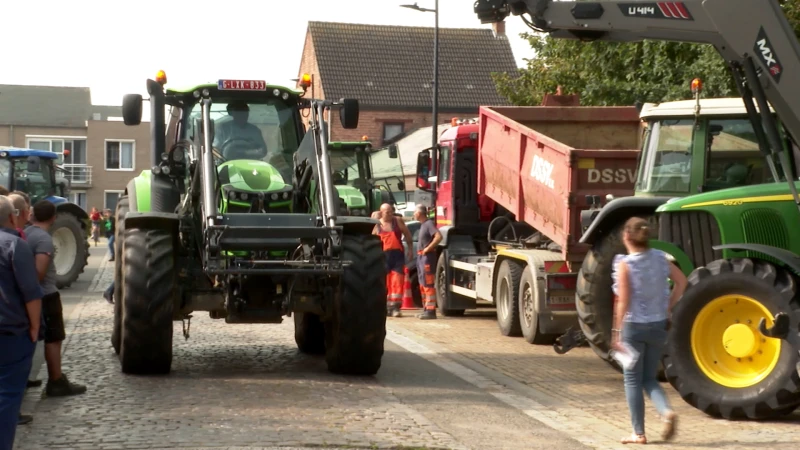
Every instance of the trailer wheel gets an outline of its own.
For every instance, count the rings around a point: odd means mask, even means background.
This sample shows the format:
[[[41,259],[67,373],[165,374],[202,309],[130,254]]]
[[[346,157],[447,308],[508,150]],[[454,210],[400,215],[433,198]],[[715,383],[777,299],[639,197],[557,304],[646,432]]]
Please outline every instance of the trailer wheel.
[[[375,235],[346,235],[343,240],[343,260],[351,262],[342,275],[338,292],[334,296],[331,318],[325,322],[325,336],[326,358],[329,371],[340,374],[359,375],[373,375],[379,370],[384,350],[387,308],[386,297],[386,272],[381,241]]]
[[[129,210],[129,199],[127,195],[123,195],[119,200],[117,204],[115,217],[116,217],[115,243],[114,280],[114,289],[113,293],[114,305],[114,317],[113,328],[111,338],[112,345],[116,354],[120,353],[120,343],[122,316],[122,289],[123,285],[122,280],[122,262],[123,260],[122,245],[124,238],[124,220]]]
[[[446,309],[441,306],[449,303],[450,296],[455,295],[449,289],[449,285],[447,277],[448,251],[444,249],[441,253],[437,262],[435,285],[437,304],[440,314],[447,317],[453,317],[462,316],[465,314],[465,310],[461,309]]]
[[[172,358],[174,292],[176,288],[176,275],[174,259],[173,237],[170,232],[161,230],[127,229],[124,235],[123,249],[122,298],[116,300],[121,301],[122,317],[120,348],[119,356],[123,372],[130,374],[165,374],[170,371]]]
[[[789,342],[763,336],[757,328],[760,318],[766,317],[769,325],[777,312],[784,312],[790,315],[792,332],[797,332],[800,315],[800,301],[796,300],[797,282],[793,275],[767,262],[743,258],[727,260],[717,260],[695,270],[689,277],[689,287],[675,307],[664,360],[668,380],[686,402],[712,416],[721,416],[727,419],[743,418],[754,419],[766,419],[790,413],[800,405],[800,375],[798,371],[800,348],[793,348]]]
[[[536,297],[538,295],[532,271],[525,269],[520,281],[518,306],[522,333],[526,341],[531,344],[542,345],[548,345],[554,343],[558,335],[550,335],[541,333],[538,326],[538,316],[536,308]]]
[[[621,238],[622,225],[620,225],[597,241],[588,252],[579,272],[576,287],[576,306],[580,327],[593,351],[602,359],[610,363],[619,371],[619,367],[610,356],[610,343],[613,314],[612,265],[614,257],[619,254],[625,254],[626,250]]]
[[[495,290],[497,317],[498,324],[502,335],[507,336],[522,336],[522,329],[520,323],[520,309],[519,305],[520,295],[520,277],[524,267],[516,261],[505,259],[500,264],[497,275]]]
[[[325,354],[325,334],[324,325],[321,321],[319,315],[300,312],[293,312],[295,328],[295,340],[299,350],[304,353],[317,355],[316,354]]]

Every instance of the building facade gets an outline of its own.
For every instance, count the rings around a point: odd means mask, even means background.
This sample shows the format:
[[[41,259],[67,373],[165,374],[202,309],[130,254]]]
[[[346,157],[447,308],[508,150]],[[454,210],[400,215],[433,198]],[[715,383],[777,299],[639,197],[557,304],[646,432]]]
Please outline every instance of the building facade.
[[[128,182],[149,164],[149,122],[128,128],[121,120],[121,107],[92,105],[89,88],[0,85],[0,145],[49,151],[59,154],[58,164],[62,166],[70,183],[70,200],[88,211],[93,207],[115,209],[117,201]]]
[[[377,146],[393,141],[417,129],[432,126],[434,29],[423,27],[389,26],[323,22],[309,22],[298,77],[305,73],[312,75],[312,85],[306,96],[324,99],[355,98],[360,101],[360,118],[358,130],[347,130],[342,128],[335,114],[330,119],[331,140],[345,141],[360,140],[365,135]],[[449,123],[452,117],[474,117],[481,105],[503,106],[510,103],[497,92],[491,73],[517,71],[516,62],[501,23],[494,30],[439,28],[439,123]]]

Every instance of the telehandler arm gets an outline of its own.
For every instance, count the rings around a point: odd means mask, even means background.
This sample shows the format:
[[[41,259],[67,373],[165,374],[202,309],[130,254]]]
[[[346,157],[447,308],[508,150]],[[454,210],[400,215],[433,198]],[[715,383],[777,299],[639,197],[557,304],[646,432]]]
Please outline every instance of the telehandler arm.
[[[776,122],[769,113],[768,103],[772,105],[784,127],[796,143],[800,142],[800,47],[793,29],[784,15],[778,0],[757,0],[611,1],[497,0],[475,0],[474,9],[482,23],[500,22],[510,15],[529,15],[532,19],[522,18],[533,30],[546,33],[555,38],[625,42],[635,42],[645,40],[657,40],[712,44],[729,65],[759,139],[767,141],[773,155],[779,155],[787,180],[792,180],[789,169],[788,155],[784,152]],[[799,208],[800,202],[793,183],[789,183]],[[753,99],[758,105],[761,115],[759,119]]]

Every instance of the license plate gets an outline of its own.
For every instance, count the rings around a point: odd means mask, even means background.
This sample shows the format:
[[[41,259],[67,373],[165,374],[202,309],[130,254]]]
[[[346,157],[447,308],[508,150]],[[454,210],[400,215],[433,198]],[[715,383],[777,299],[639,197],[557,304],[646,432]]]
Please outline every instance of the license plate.
[[[574,304],[575,300],[575,296],[549,296],[546,303],[553,305],[561,305]]]

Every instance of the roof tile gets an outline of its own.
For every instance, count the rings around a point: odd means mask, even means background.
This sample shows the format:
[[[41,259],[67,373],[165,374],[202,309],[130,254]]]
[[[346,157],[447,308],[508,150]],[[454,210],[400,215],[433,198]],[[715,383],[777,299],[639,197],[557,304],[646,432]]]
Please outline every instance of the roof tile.
[[[319,75],[326,98],[355,97],[365,106],[380,107],[430,108],[432,103],[433,57],[434,27],[387,26],[325,22],[308,22],[320,71]],[[490,74],[494,72],[514,72],[517,68],[508,39],[504,36],[494,37],[492,30],[482,29],[439,28],[439,107],[445,109],[471,109],[481,105],[509,105],[508,101],[498,94]]]

